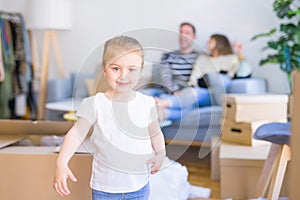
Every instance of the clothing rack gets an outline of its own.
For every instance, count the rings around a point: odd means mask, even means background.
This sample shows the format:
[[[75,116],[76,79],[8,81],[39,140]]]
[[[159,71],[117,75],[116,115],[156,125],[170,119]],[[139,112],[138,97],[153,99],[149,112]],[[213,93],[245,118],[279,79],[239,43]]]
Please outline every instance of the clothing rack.
[[[26,29],[25,22],[22,14],[17,12],[9,12],[0,10],[0,76],[0,119],[21,119],[28,115],[27,110],[30,110],[30,117],[26,117],[31,119],[35,118],[36,113],[36,104],[33,96],[32,83],[34,75],[31,56],[31,51],[29,39]]]

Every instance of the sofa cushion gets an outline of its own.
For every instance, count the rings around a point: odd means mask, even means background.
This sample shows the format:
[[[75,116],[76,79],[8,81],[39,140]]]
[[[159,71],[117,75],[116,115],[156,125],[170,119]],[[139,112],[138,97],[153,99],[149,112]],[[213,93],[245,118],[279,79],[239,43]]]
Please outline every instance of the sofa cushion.
[[[47,84],[47,102],[52,102],[64,100],[64,99],[69,98],[72,96],[72,82],[71,78],[59,78],[61,79],[57,79],[49,80]]]
[[[230,81],[230,77],[224,74],[221,74],[217,72],[211,72],[213,73],[208,73],[203,76],[204,81],[205,81],[208,86],[211,96],[211,104],[214,105],[222,105],[222,96],[227,92]]]
[[[177,139],[189,141],[198,141],[202,142],[205,140],[209,141],[212,136],[219,136],[221,127],[220,121],[222,114],[222,106],[210,106],[198,108],[190,112],[186,115],[179,121],[173,121],[171,125],[162,128],[163,134],[166,139]]]
[[[229,88],[229,93],[239,93],[256,94],[261,94],[266,93],[267,89],[266,81],[264,79],[260,78],[247,78],[243,79],[236,79],[232,80],[232,81]]]
[[[89,95],[87,87],[85,81],[88,79],[95,79],[95,75],[93,74],[89,74],[79,73],[73,72],[72,74],[71,72],[71,77],[73,84],[73,89],[72,96],[75,98],[81,98],[88,97]]]
[[[212,125],[215,126],[215,125],[219,126],[220,124],[220,119],[222,115],[222,107],[220,106],[206,106],[208,107],[203,107],[197,108],[188,113],[183,117],[181,121],[179,121],[180,125],[180,126],[184,127],[191,126],[197,127],[199,126],[203,127],[204,126],[208,126]]]
[[[179,127],[173,126],[163,127],[162,130],[165,139],[172,140],[179,140],[186,141],[192,143],[193,141],[200,142],[209,143],[212,137],[219,137],[221,132],[221,127],[219,126],[204,127],[200,127],[196,129],[193,127],[177,128]]]

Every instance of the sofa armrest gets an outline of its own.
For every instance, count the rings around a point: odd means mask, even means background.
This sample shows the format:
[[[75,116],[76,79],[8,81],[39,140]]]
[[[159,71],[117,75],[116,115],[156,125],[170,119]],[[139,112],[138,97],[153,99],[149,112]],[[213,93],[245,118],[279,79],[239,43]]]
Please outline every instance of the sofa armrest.
[[[237,93],[254,94],[259,94],[266,93],[267,91],[267,87],[266,80],[265,80],[261,78],[247,78],[243,79],[235,79],[231,81],[229,88],[229,93]]]
[[[67,98],[71,98],[72,96],[72,82],[71,78],[59,78],[61,79],[57,79],[49,80],[48,83],[47,92],[48,96],[47,98],[47,102],[52,102],[61,101]]]

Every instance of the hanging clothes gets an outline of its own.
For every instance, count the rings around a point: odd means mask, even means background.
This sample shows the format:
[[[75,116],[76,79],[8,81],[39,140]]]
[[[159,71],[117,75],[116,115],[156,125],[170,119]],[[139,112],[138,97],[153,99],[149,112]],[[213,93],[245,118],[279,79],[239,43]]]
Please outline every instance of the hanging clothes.
[[[0,82],[3,82],[5,78],[5,72],[3,63],[2,54],[2,42],[1,31],[2,31],[0,27]]]
[[[1,46],[2,52],[2,59],[5,78],[0,84],[0,118],[5,119],[11,118],[15,119],[25,115],[24,111],[28,105],[31,111],[36,112],[36,104],[33,97],[32,90],[33,71],[29,41],[23,17],[20,13],[11,13],[0,11],[0,22],[1,38],[2,42]],[[20,99],[24,99],[25,101],[20,101]]]
[[[26,67],[26,79],[28,83],[27,102],[30,112],[30,119],[34,119],[34,121],[37,117],[37,103],[35,98],[34,97],[33,85],[34,75],[34,70],[33,66],[32,59],[30,44],[28,33],[26,29],[25,22],[25,21],[22,15],[20,14],[18,14],[21,20],[22,29],[23,35],[23,40],[25,53]]]
[[[5,77],[4,81],[0,83],[0,110],[1,108],[0,117],[2,119],[7,119],[11,118],[11,113],[10,102],[13,98],[14,96],[13,87],[14,83],[13,81],[15,66],[15,61],[13,52],[13,48],[11,32],[11,28],[9,22],[5,20],[0,19],[1,34],[2,40],[2,50],[3,62],[5,73]]]

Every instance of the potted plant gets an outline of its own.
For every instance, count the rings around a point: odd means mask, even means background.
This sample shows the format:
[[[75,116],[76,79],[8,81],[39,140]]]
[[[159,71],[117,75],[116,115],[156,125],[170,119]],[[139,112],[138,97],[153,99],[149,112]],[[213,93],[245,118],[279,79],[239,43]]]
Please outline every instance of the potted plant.
[[[264,49],[272,50],[272,53],[265,58],[260,61],[260,65],[269,64],[279,64],[282,70],[287,73],[290,85],[292,91],[292,72],[296,70],[300,70],[300,0],[274,0],[273,6],[273,10],[277,16],[281,21],[279,29],[275,28],[271,29],[269,32],[256,35],[251,40],[255,40],[259,38],[266,37],[271,39],[267,41],[267,45]]]

